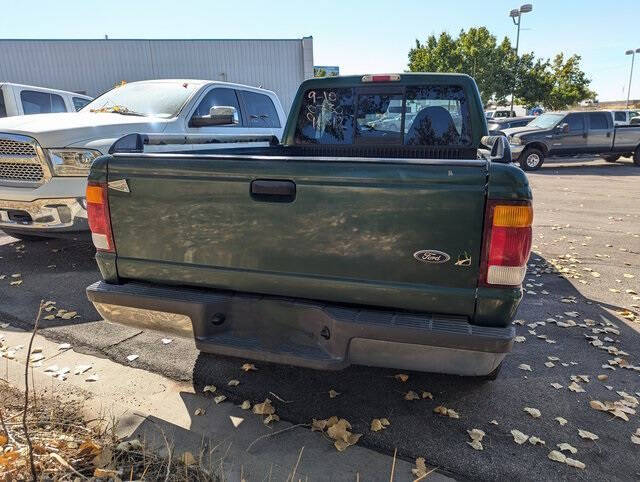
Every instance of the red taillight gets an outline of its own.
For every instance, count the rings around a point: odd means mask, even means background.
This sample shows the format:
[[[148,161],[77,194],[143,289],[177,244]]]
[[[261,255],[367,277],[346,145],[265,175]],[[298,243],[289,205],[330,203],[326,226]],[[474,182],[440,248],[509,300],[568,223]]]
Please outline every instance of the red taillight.
[[[517,286],[521,284],[524,278],[531,247],[533,211],[530,202],[488,201],[485,222],[484,242],[482,260],[481,283],[486,286]]]
[[[400,74],[372,74],[362,76],[361,82],[383,82],[400,81]]]
[[[106,184],[92,182],[88,182],[86,193],[87,211],[89,224],[92,234],[92,238],[94,245],[98,251],[111,252],[115,252],[115,247],[112,234],[108,201],[108,196]]]

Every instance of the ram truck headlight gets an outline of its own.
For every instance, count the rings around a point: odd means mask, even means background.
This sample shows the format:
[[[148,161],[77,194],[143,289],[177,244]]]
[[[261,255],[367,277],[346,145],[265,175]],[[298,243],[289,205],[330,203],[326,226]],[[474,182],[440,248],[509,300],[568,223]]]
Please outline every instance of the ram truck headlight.
[[[509,139],[510,144],[518,146],[523,144],[520,138],[515,136],[514,136]]]
[[[53,168],[54,174],[58,176],[87,176],[90,168],[93,161],[102,154],[100,151],[88,149],[46,149]]]

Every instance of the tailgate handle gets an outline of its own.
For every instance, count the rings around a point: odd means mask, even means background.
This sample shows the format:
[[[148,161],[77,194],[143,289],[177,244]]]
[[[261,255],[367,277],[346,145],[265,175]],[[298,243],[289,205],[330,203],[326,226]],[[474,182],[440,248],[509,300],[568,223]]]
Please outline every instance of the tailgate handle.
[[[294,202],[296,195],[296,184],[290,180],[279,180],[258,179],[251,181],[250,194],[255,201],[268,202]]]

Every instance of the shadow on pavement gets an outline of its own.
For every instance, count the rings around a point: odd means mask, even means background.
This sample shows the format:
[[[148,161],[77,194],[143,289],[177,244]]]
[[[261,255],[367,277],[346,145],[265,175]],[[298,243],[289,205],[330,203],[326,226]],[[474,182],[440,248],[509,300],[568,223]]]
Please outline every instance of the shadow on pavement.
[[[37,313],[40,300],[56,301],[56,308],[71,311],[76,311],[79,317],[66,320],[58,317],[53,320],[41,319],[40,326],[44,328],[71,325],[99,320],[100,317],[86,297],[85,287],[101,278],[94,258],[95,250],[91,242],[83,239],[40,239],[33,241],[23,241],[5,236],[0,230],[0,274],[5,276],[0,282],[0,314],[26,329],[32,327]],[[42,313],[46,316],[58,313],[56,311]],[[19,280],[23,282],[14,286],[10,283]],[[13,278],[14,273],[21,275]]]
[[[570,175],[596,175],[619,176],[640,176],[640,167],[634,165],[633,161],[628,159],[624,159],[614,163],[608,163],[604,162],[598,163],[594,163],[599,159],[589,160],[580,159],[576,160],[563,158],[551,158],[545,161],[542,167],[532,173],[544,175],[555,175],[559,174]]]
[[[542,282],[549,295],[527,295],[519,310],[518,318],[524,320],[524,326],[517,325],[517,334],[526,337],[526,343],[516,343],[496,381],[412,372],[405,384],[394,378],[398,370],[353,366],[341,371],[332,372],[256,362],[258,370],[245,373],[239,367],[246,361],[200,353],[194,367],[193,379],[196,392],[201,392],[204,385],[214,384],[237,405],[247,398],[255,403],[270,397],[282,419],[295,423],[308,423],[335,415],[347,419],[358,433],[364,433],[359,444],[390,455],[397,448],[399,457],[408,460],[426,456],[427,464],[455,474],[456,478],[491,480],[502,478],[521,480],[534,476],[543,480],[627,480],[640,472],[640,460],[629,438],[639,424],[636,415],[629,423],[589,408],[589,400],[620,400],[617,390],[640,396],[639,372],[614,365],[609,369],[601,367],[618,356],[634,366],[640,334],[610,311],[615,307],[584,298],[569,281],[554,274],[527,277],[535,282]],[[579,449],[572,457],[586,463],[586,471],[548,460],[547,454],[563,441]],[[542,438],[547,445],[515,444],[510,432],[514,429]],[[470,441],[467,431],[475,428],[485,431],[484,451],[475,451],[466,442]],[[570,392],[571,375],[589,374],[590,383],[581,383],[585,393]],[[369,428],[372,418],[388,417],[392,425],[383,431],[371,432]],[[585,335],[612,338],[603,345],[612,347],[611,352],[591,346]],[[408,390],[431,392],[435,398],[408,401],[403,398]],[[458,420],[435,414],[432,410],[440,404],[461,414]],[[597,434],[601,438],[594,442],[578,437],[578,428]],[[577,326],[563,329],[548,320],[576,320]],[[523,411],[524,406],[536,408],[542,412],[541,418],[534,418]],[[593,332],[613,324],[620,334]],[[558,358],[553,367],[544,366],[549,356]],[[238,387],[227,387],[229,379],[240,380]],[[563,417],[569,422],[561,427],[554,417]],[[563,303],[560,299],[573,297],[577,303]],[[531,365],[531,372],[517,368],[521,364]],[[597,381],[597,374],[607,374],[607,381]],[[330,399],[329,390],[336,390],[340,395]],[[564,388],[557,390],[550,383],[560,383]],[[586,326],[584,319],[594,321],[595,326]],[[526,325],[535,322],[545,322],[533,328]],[[557,343],[549,343],[537,335],[542,335]],[[579,312],[575,318],[564,313]],[[618,349],[630,355],[615,354]]]

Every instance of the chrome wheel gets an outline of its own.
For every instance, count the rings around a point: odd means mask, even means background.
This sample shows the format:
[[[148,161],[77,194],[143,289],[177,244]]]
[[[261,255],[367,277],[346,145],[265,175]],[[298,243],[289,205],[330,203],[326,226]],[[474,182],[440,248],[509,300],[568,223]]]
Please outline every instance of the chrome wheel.
[[[526,163],[528,167],[533,168],[537,167],[540,162],[540,156],[536,153],[532,153],[528,155],[526,159]]]

